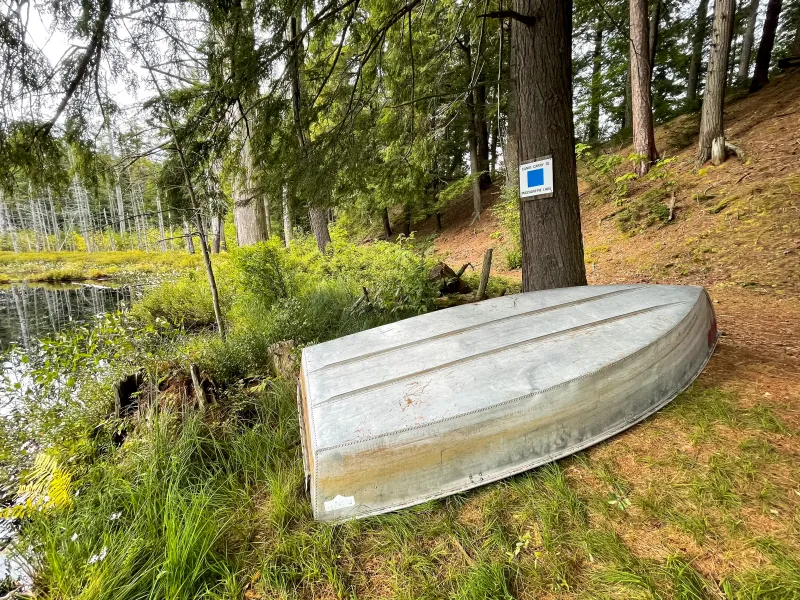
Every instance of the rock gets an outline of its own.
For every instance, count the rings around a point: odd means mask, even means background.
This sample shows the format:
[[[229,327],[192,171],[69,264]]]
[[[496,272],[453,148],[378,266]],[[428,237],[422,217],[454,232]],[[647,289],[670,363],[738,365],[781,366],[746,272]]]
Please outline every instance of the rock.
[[[296,370],[292,353],[296,346],[292,340],[284,340],[270,345],[267,350],[269,367],[272,375],[290,380],[296,378]]]

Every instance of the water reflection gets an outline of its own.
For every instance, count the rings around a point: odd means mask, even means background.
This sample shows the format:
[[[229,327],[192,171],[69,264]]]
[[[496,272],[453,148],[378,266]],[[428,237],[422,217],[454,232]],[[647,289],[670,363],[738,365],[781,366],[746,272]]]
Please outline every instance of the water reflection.
[[[134,286],[113,286],[112,285],[88,284],[16,285],[0,287],[0,351],[7,349],[13,343],[18,343],[28,349],[39,339],[72,323],[87,321],[95,316],[116,310],[123,303],[130,304],[131,300],[138,295],[138,288]]]

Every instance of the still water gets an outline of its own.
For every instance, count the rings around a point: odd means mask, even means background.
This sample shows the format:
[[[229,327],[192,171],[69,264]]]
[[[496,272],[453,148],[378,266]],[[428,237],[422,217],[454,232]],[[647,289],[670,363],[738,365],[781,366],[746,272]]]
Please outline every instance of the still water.
[[[34,349],[39,340],[67,327],[92,320],[92,318],[128,305],[140,295],[141,286],[116,286],[97,283],[76,284],[10,285],[0,287],[0,358],[5,376],[20,379],[25,378],[24,365],[11,363],[3,354],[13,345],[18,345],[28,350]],[[0,519],[0,586],[6,577],[29,584],[25,566],[12,560],[4,550],[13,537],[13,529]],[[0,419],[6,413],[3,409],[4,399],[0,396]],[[0,587],[0,598],[4,594]]]
[[[29,349],[40,339],[73,324],[87,321],[96,316],[115,310],[123,305],[128,305],[138,295],[139,287],[127,286],[116,286],[93,283],[79,284],[13,285],[0,287],[0,352],[8,349],[11,344],[17,344]]]

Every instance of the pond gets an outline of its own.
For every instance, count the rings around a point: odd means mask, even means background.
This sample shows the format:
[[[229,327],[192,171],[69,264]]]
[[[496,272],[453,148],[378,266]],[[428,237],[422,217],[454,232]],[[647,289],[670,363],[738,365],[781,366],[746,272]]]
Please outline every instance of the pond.
[[[35,285],[17,284],[0,286],[0,360],[3,366],[3,376],[22,381],[26,376],[24,364],[12,363],[4,353],[14,345],[18,345],[28,350],[34,349],[39,340],[72,325],[89,321],[95,317],[128,305],[141,294],[142,286],[122,286],[98,282],[77,284],[49,284]],[[3,581],[8,577],[14,580],[29,583],[25,573],[25,566],[11,559],[4,551],[14,534],[8,523],[0,519],[0,597],[3,597]],[[9,413],[5,410],[8,399],[0,396],[0,418]]]
[[[128,305],[139,293],[141,286],[117,286],[106,283],[82,283],[80,284],[50,284],[36,285],[16,284],[0,287],[0,352],[7,350],[14,343],[29,349],[40,339],[71,324],[84,322],[96,316],[115,310],[124,304]]]

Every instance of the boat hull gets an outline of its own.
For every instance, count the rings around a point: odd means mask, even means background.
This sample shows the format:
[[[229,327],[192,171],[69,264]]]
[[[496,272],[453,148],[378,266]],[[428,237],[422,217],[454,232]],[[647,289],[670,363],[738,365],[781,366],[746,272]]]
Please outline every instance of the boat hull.
[[[525,294],[449,309],[304,350],[299,402],[305,461],[315,518],[329,522],[387,512],[462,491],[537,467],[581,450],[621,432],[663,407],[694,380],[708,361],[716,342],[716,323],[712,306],[703,288],[671,286],[599,286]]]

